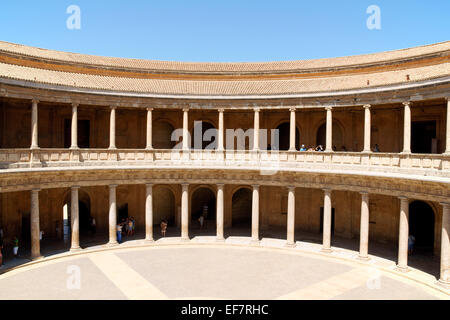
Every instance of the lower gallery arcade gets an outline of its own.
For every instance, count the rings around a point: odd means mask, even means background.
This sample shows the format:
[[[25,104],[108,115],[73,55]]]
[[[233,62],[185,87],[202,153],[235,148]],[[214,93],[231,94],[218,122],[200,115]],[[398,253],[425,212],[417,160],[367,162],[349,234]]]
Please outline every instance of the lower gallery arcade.
[[[118,218],[135,217],[137,231],[150,242],[159,237],[159,225],[162,219],[169,221],[169,231],[185,240],[200,235],[197,220],[204,205],[208,205],[208,235],[214,235],[219,242],[230,235],[248,236],[255,244],[263,237],[282,237],[288,246],[292,246],[305,235],[320,234],[323,252],[330,252],[334,237],[350,239],[359,244],[359,259],[369,259],[370,244],[382,243],[397,251],[397,268],[401,271],[408,271],[408,234],[413,233],[416,238],[416,247],[419,252],[440,256],[440,282],[449,283],[450,254],[449,231],[450,204],[434,202],[363,192],[324,189],[254,185],[214,184],[137,184],[44,189],[2,193],[0,199],[2,216],[0,220],[8,237],[19,236],[23,239],[29,239],[32,258],[40,258],[40,231],[44,232],[45,238],[55,242],[67,239],[72,251],[80,250],[80,242],[89,237],[89,218],[95,218],[98,232],[109,245],[117,245],[116,226]],[[70,223],[70,232],[64,230],[64,218],[67,211]]]

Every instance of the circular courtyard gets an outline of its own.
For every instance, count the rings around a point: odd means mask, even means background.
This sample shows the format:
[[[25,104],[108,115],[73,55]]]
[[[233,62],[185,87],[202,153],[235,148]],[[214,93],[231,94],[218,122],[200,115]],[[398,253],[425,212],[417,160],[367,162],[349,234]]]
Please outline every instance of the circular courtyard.
[[[317,255],[307,254],[292,250],[212,245],[161,246],[94,251],[55,259],[46,260],[10,271],[0,276],[0,286],[6,290],[0,290],[0,299],[445,299],[449,297],[443,293],[413,281],[370,266]]]

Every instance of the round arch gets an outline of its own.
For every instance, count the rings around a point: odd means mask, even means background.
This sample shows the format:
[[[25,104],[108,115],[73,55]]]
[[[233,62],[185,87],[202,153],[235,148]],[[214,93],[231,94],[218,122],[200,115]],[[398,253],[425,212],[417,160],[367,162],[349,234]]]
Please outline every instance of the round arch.
[[[436,212],[432,205],[424,201],[418,200],[414,200],[409,203],[409,234],[415,236],[415,243],[414,248],[420,252],[427,253],[432,253],[434,248],[435,236],[435,232]]]
[[[232,197],[232,225],[234,226],[238,225],[239,226],[247,226],[251,225],[252,215],[252,189],[247,186],[241,186],[234,190]]]
[[[332,146],[337,148],[337,150],[348,149],[345,145],[344,135],[344,131],[343,127],[337,120],[333,120],[332,125]],[[322,145],[325,149],[326,143],[326,122],[322,122],[317,128],[316,133],[316,145]]]
[[[162,220],[167,220],[170,225],[175,225],[176,221],[175,216],[176,207],[175,198],[175,194],[171,187],[166,185],[157,185],[153,187],[153,225],[159,225]]]
[[[215,220],[216,216],[216,190],[212,187],[208,185],[199,185],[192,190],[190,196],[190,212],[191,220],[197,220],[203,212],[205,204],[208,208],[207,213],[207,220]]]
[[[215,125],[212,121],[208,120],[200,119],[202,120],[195,120],[194,123],[197,122],[197,126],[193,125],[195,126],[193,126],[190,132],[191,138],[191,149],[203,150],[207,148],[211,149],[216,149],[217,147],[217,143],[216,139],[217,135],[217,131],[215,136],[211,137],[211,140],[209,141],[204,140],[205,134],[206,131],[210,129],[217,129]],[[201,126],[201,146],[199,140],[196,145],[195,141],[196,137],[194,133],[198,126],[202,125]]]
[[[167,119],[158,119],[157,121],[153,121],[152,128],[152,143],[154,149],[172,149],[176,145],[177,141],[171,141],[172,135],[175,129],[174,125]]]
[[[279,150],[281,151],[285,151],[289,150],[290,146],[290,122],[288,121],[281,121],[276,127],[279,131]],[[295,146],[296,150],[300,150],[300,131],[299,126],[296,125],[295,140]]]

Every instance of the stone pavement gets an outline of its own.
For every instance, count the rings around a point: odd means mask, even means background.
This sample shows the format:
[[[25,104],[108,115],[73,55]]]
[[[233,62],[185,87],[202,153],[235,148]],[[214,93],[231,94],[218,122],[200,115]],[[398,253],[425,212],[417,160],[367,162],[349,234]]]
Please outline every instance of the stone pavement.
[[[374,257],[367,263],[354,260],[349,250],[335,248],[331,254],[320,254],[320,245],[297,242],[296,248],[286,248],[284,240],[266,238],[258,245],[251,244],[249,237],[230,237],[223,243],[216,243],[213,236],[198,236],[187,242],[181,242],[179,238],[166,238],[158,240],[151,246],[140,240],[129,241],[113,248],[98,247],[84,250],[77,254],[64,253],[40,261],[27,264],[0,275],[0,287],[8,289],[0,291],[0,299],[218,299],[445,299],[449,299],[449,292],[434,286],[430,275],[413,269],[407,276],[395,272],[392,261]],[[67,284],[73,282],[73,267],[80,271],[80,288],[69,288]]]

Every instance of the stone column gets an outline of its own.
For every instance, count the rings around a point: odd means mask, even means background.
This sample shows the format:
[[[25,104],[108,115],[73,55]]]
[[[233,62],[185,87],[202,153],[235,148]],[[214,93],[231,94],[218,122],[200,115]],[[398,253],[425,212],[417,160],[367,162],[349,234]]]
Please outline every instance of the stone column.
[[[224,109],[218,109],[219,115],[219,120],[218,139],[217,150],[219,151],[223,151],[224,149]]]
[[[259,242],[259,185],[253,185],[252,202],[252,242]]]
[[[365,119],[364,124],[364,147],[363,152],[371,152],[371,114],[370,109],[371,105],[368,104],[363,106],[364,110]]]
[[[182,189],[181,210],[181,236],[182,240],[186,241],[189,240],[188,228],[189,226],[189,207],[188,194],[189,184],[185,183],[186,184],[182,184]]]
[[[39,193],[40,189],[32,189],[31,192],[31,211],[30,215],[31,233],[31,259],[37,259],[41,257],[40,250],[40,233],[39,210]]]
[[[72,104],[72,111],[71,130],[71,145],[70,149],[78,149],[77,134],[78,133],[77,126],[78,119],[77,115],[78,111],[78,104],[74,104],[76,103]]]
[[[153,185],[151,184],[146,184],[146,194],[145,211],[145,215],[146,235],[145,240],[148,242],[153,242],[153,202],[152,193]]]
[[[71,217],[71,246],[70,251],[77,251],[81,249],[79,243],[79,199],[78,194],[79,186],[73,186],[71,189],[71,213],[70,211]]]
[[[118,244],[117,239],[117,212],[116,195],[116,191],[117,185],[109,185],[109,241],[108,245],[116,245]]]
[[[116,107],[114,106],[112,106],[110,112],[110,144],[109,149],[116,149],[116,143],[115,139],[116,135]]]
[[[361,208],[360,231],[360,244],[359,259],[364,260],[368,260],[369,258],[368,254],[369,232],[369,194],[366,192],[361,192]]]
[[[330,152],[334,151],[333,150],[332,145],[332,108],[331,106],[327,106],[326,108],[325,106],[326,114],[326,146],[325,151]]]
[[[153,149],[152,144],[152,114],[153,108],[149,107],[147,109],[147,114],[146,133],[146,149],[149,150]]]
[[[39,101],[34,99],[32,100],[31,121],[31,149],[37,149],[39,148],[38,143],[38,105]]]
[[[404,144],[402,153],[411,153],[411,117],[410,102],[405,102],[403,103],[404,107],[404,137],[403,142]]]
[[[295,246],[295,187],[290,186],[289,188],[288,186],[288,207],[287,226],[287,246]]]
[[[322,251],[325,252],[331,252],[331,225],[332,213],[331,194],[331,190],[329,189],[324,189],[324,198],[323,221],[323,244]]]
[[[441,242],[441,251],[440,272],[440,276],[439,283],[445,287],[450,289],[450,203],[442,203],[443,211],[442,221]]]
[[[217,184],[217,206],[216,210],[217,212],[216,216],[217,228],[217,240],[220,241],[224,241],[224,184]]]
[[[189,108],[184,108],[182,109],[183,113],[183,134],[182,149],[186,151],[187,150],[189,150],[189,137],[188,118],[188,114]]]
[[[259,118],[260,108],[254,108],[254,132],[253,151],[258,151],[259,149],[259,122],[260,116]]]
[[[450,97],[447,97],[447,107],[446,126],[446,148],[445,153],[448,155],[450,155]]]
[[[408,270],[408,264],[407,266],[408,258],[408,247],[409,225],[408,221],[409,217],[409,202],[408,198],[404,197],[399,197],[400,201],[400,210],[399,233],[399,238],[398,259],[397,270],[404,272]]]
[[[288,110],[290,110],[290,146],[289,151],[296,151],[296,108],[294,107],[292,107]]]

